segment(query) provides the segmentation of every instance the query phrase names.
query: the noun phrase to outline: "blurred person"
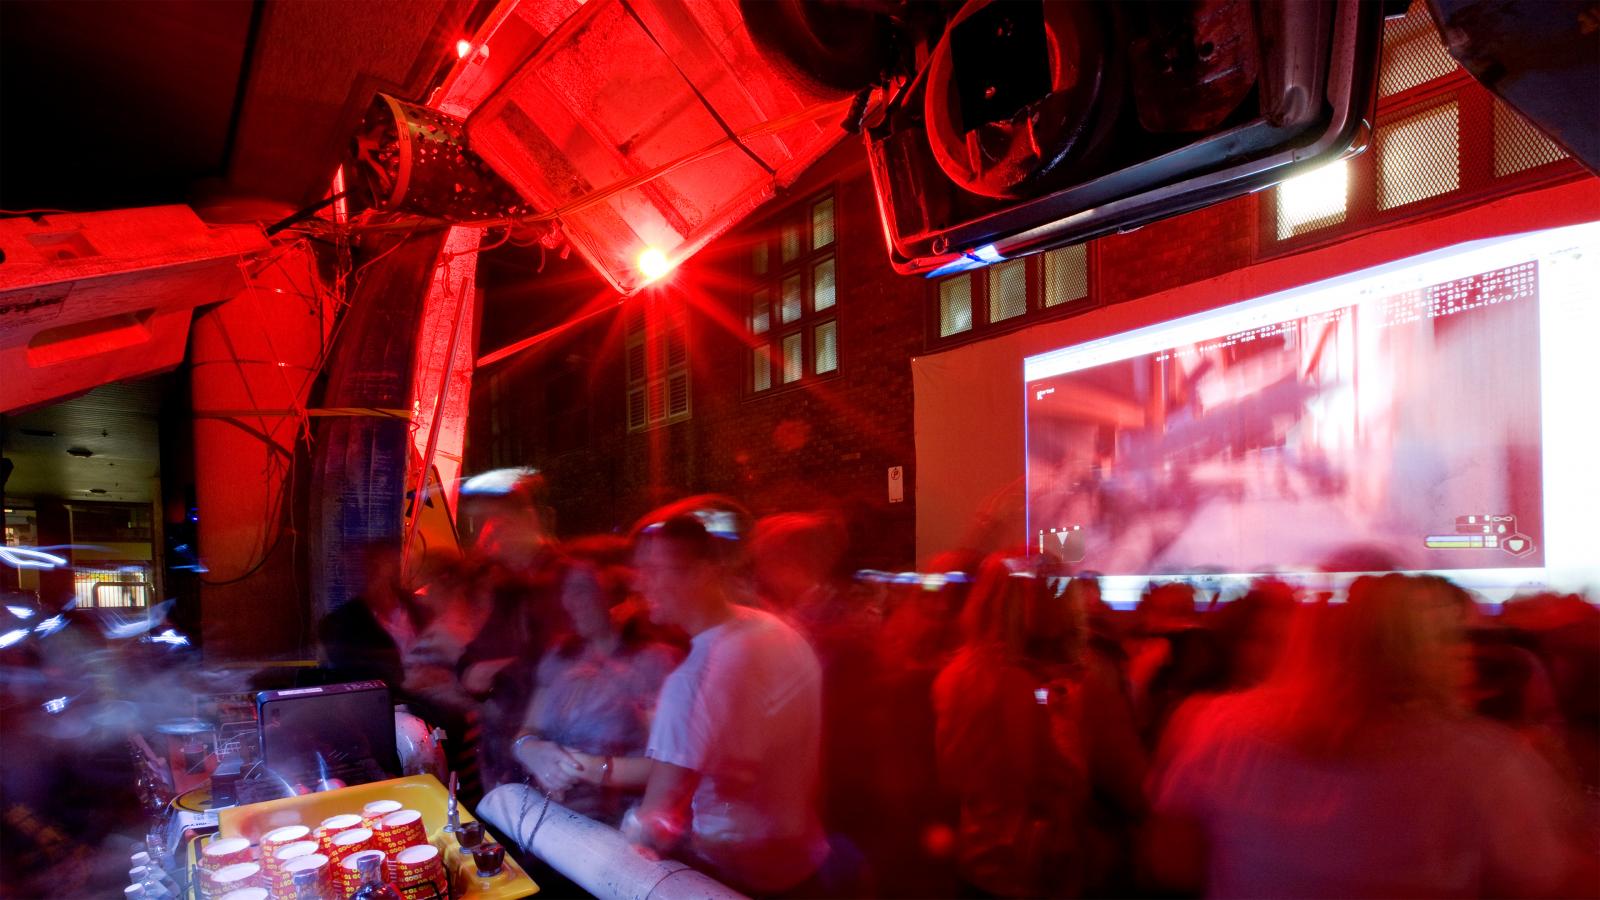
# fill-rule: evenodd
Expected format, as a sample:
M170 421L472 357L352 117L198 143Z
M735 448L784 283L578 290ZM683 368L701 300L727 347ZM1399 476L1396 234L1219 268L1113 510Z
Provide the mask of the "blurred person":
M1594 686L1600 683L1600 609L1577 594L1543 593L1511 598L1494 621L1501 631L1535 656L1537 666L1525 659L1480 659L1479 682L1476 700L1484 714L1525 724L1525 732L1539 737L1546 729L1555 731L1561 747L1561 757L1570 765L1573 775L1589 792L1592 816L1600 835L1600 693Z
M405 677L401 648L415 639L416 623L409 595L401 583L401 550L394 542L370 543L363 551L365 582L360 594L331 611L318 622L317 633L326 672L332 682L382 680L394 694L400 694Z
M750 554L759 595L771 611L785 618L815 641L840 623L848 616L837 575L845 550L846 535L842 526L830 517L814 513L786 513L764 517L755 523L750 542Z
M986 560L961 615L965 643L933 684L939 779L958 804L957 867L964 882L985 893L1002 896L1074 895L1099 878L1091 858L1097 852L1090 812L1092 794L1098 782L1138 804L1137 787L1142 777L1137 740L1124 712L1118 740L1115 681L1097 669L1082 650L1086 636L1081 609L1073 610L1025 560L999 553Z
M695 515L676 515L640 531L635 557L639 588L655 620L681 628L691 636L691 653L663 684L646 752L652 761L642 803L624 818L623 834L652 852L676 854L743 892L772 893L794 890L818 872L829 852L817 811L821 716L821 671L815 655L803 637L775 615L739 603L739 582L727 571L726 554Z
M1413 578L1393 575L1356 580L1345 604L1300 609L1279 667L1261 687L1217 700L1204 713L1155 790L1158 815L1148 832L1146 867L1163 886L1226 897L1339 896L1343 897L1593 895L1595 870L1576 849L1557 779L1549 765L1505 728L1463 713L1459 690L1462 662L1457 614Z
M767 516L757 521L751 533L749 553L757 591L766 608L796 628L811 643L822 670L822 813L835 855L833 872L849 867L864 870L862 854L881 855L873 845L890 832L912 825L885 800L886 774L901 765L891 750L885 678L880 654L882 616L862 592L853 592L841 576L849 535L841 519L827 513L797 512Z
M521 732L512 745L515 757L540 786L573 811L614 826L620 819L627 793L644 787L650 765L645 749L657 698L666 675L679 663L682 655L674 646L654 638L641 610L627 603L629 573L621 567L578 562L568 569L560 597L573 631L546 652L537 669L534 689ZM568 554L581 555L591 551L569 545Z
M1196 613L1194 588L1185 581L1151 582L1136 606L1130 628L1121 641L1127 661L1125 673L1140 733L1151 744L1175 704L1172 690L1176 666L1187 676L1205 664L1197 659L1211 648L1199 646L1204 637L1195 637L1199 624Z
M1217 655L1212 670L1194 679L1192 693L1177 698L1177 705L1151 741L1157 748L1152 766L1152 776L1158 778L1173 754L1187 742L1193 723L1216 697L1256 687L1269 676L1278 663L1298 601L1296 591L1284 582L1268 578L1255 580L1243 596L1218 608L1206 617Z
M477 594L474 603L488 608L480 628L463 650L456 669L463 690L478 701L479 773L484 790L520 777L523 770L510 748L522 725L531 696L535 667L559 635L570 631L559 597L567 563L553 539L554 511L549 504L547 479L535 470L497 470L468 480L462 487L463 518L473 536L473 555L477 566L468 589Z
M1296 590L1284 582L1269 578L1255 580L1243 596L1218 608L1212 615L1211 629L1217 634L1227 664L1219 690L1234 691L1252 688L1266 679L1275 668L1281 654L1298 601Z

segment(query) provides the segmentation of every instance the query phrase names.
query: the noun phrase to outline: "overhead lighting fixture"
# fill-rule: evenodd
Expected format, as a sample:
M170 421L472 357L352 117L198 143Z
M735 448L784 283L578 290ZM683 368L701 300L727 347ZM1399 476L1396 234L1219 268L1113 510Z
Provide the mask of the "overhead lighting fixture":
M670 272L674 267L664 252L654 247L648 247L638 256L638 267L646 283L656 281Z

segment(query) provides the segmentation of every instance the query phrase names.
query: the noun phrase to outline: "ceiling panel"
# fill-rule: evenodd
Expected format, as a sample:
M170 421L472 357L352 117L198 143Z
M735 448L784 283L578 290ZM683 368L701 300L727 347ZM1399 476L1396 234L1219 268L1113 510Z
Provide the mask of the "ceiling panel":
M5 488L6 499L58 496L71 500L151 502L159 473L159 415L162 393L170 380L159 378L106 385L62 403L3 418L4 454L15 466ZM88 450L92 455L84 459L67 452L74 449Z

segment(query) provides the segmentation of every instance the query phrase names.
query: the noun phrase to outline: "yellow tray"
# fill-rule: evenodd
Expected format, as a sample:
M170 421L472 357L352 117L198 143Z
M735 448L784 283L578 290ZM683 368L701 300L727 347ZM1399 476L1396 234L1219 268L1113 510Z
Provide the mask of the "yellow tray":
M434 776L424 774L222 809L218 811L220 837L244 837L257 845L263 834L282 826L300 824L314 827L328 817L346 813L360 814L364 804L377 800L397 800L403 808L419 810L431 842L444 851L450 842L443 831L447 821L448 791ZM501 900L528 897L538 892L538 886L508 855L504 863L512 878L497 878L489 891L481 890L474 885L454 896ZM462 823L476 820L463 805L459 812ZM452 880L456 881L456 872L451 872Z

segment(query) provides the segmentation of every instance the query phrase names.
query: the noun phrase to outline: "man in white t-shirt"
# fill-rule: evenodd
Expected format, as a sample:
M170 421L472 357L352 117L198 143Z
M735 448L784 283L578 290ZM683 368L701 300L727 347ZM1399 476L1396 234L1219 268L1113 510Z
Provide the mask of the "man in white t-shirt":
M624 823L624 832L635 842L659 852L676 852L736 888L764 894L792 889L815 873L828 853L817 810L821 716L821 672L813 650L796 631L771 614L733 603L734 590L712 539L697 519L682 515L641 533L636 556L640 589L656 621L681 627L692 637L691 653L663 684L646 752L653 763L642 804Z

